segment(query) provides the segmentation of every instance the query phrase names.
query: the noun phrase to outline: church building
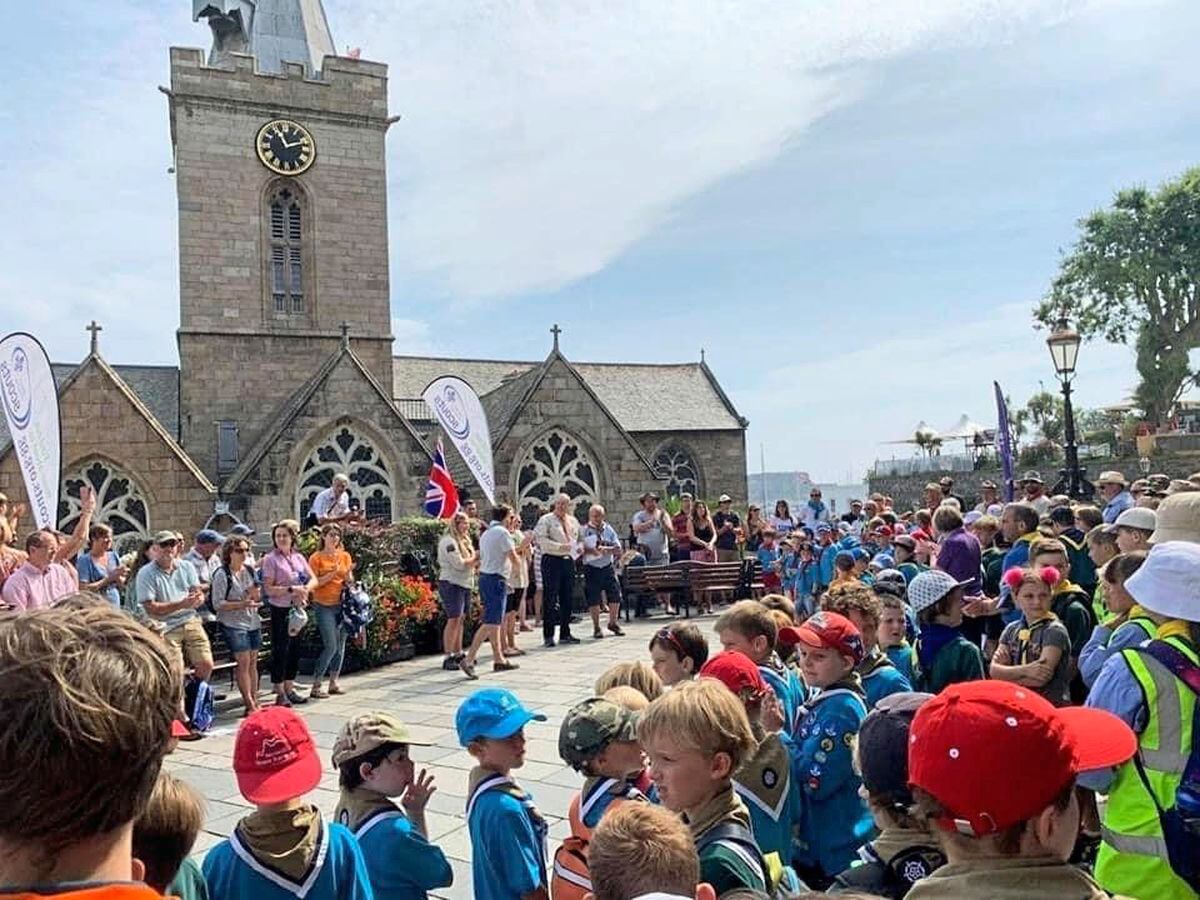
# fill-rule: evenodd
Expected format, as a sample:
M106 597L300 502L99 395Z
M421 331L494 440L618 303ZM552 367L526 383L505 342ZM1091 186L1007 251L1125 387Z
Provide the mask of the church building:
M459 375L479 392L490 421L498 498L515 504L528 520L552 495L565 490L583 513L591 501L607 504L612 522L625 524L648 489L708 497L724 492L746 502L745 421L705 364L572 363L561 351L558 326L547 332L550 353L541 361L439 359L393 354L390 311L385 139L398 117L388 114L387 65L338 55L320 0L193 0L194 17L212 28L212 50L171 48L167 102L178 198L180 314L177 336L179 367L110 365L101 354L101 326L91 324L90 351L80 364L56 364L63 436L63 484L59 527L69 531L78 514L80 487L91 484L98 496L97 520L111 524L121 546L163 527L190 531L244 521L261 530L283 517L300 518L337 471L351 476L351 494L376 521L420 513L437 427L419 396L438 375ZM0 489L16 502L25 499L19 468L0 419ZM446 457L462 490L486 504L448 440Z

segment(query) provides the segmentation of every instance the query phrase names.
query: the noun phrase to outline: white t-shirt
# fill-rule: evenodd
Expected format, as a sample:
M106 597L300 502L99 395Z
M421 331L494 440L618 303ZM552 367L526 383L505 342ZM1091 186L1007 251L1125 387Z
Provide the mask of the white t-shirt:
M350 498L348 490L343 492L340 497L335 499L333 488L331 487L322 491L315 497L310 511L319 519L323 517L339 518L348 515Z
M487 574L504 575L509 560L508 555L513 550L513 545L507 529L503 523L493 523L481 534L479 551L480 559L480 574Z

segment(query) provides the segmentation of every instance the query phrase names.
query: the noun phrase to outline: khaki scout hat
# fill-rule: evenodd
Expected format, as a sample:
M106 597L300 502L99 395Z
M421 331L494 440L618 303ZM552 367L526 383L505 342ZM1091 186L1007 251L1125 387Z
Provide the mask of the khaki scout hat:
M432 742L419 741L412 738L407 727L396 717L384 712L371 712L356 716L345 723L336 739L332 752L333 766L339 767L345 762L363 755L385 744L393 743L414 746L432 746Z

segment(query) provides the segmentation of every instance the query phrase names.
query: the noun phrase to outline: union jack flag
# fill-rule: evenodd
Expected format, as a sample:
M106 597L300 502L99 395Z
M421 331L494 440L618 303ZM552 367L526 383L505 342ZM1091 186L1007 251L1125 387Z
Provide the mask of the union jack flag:
M439 438L436 444L433 462L427 486L424 507L427 514L435 518L450 519L459 508L458 492L445 462L442 440Z

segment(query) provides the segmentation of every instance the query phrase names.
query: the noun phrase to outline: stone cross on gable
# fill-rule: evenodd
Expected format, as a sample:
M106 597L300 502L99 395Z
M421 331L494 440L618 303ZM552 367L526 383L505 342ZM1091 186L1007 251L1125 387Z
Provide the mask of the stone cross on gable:
M563 332L556 322L550 330L553 336L553 348L556 353L559 349L559 335Z
M98 351L98 333L104 329L93 319L85 329L91 333L90 342L90 352L95 355Z
M349 338L350 326L348 322L344 321L338 326L341 333L341 342L343 347L349 347Z

